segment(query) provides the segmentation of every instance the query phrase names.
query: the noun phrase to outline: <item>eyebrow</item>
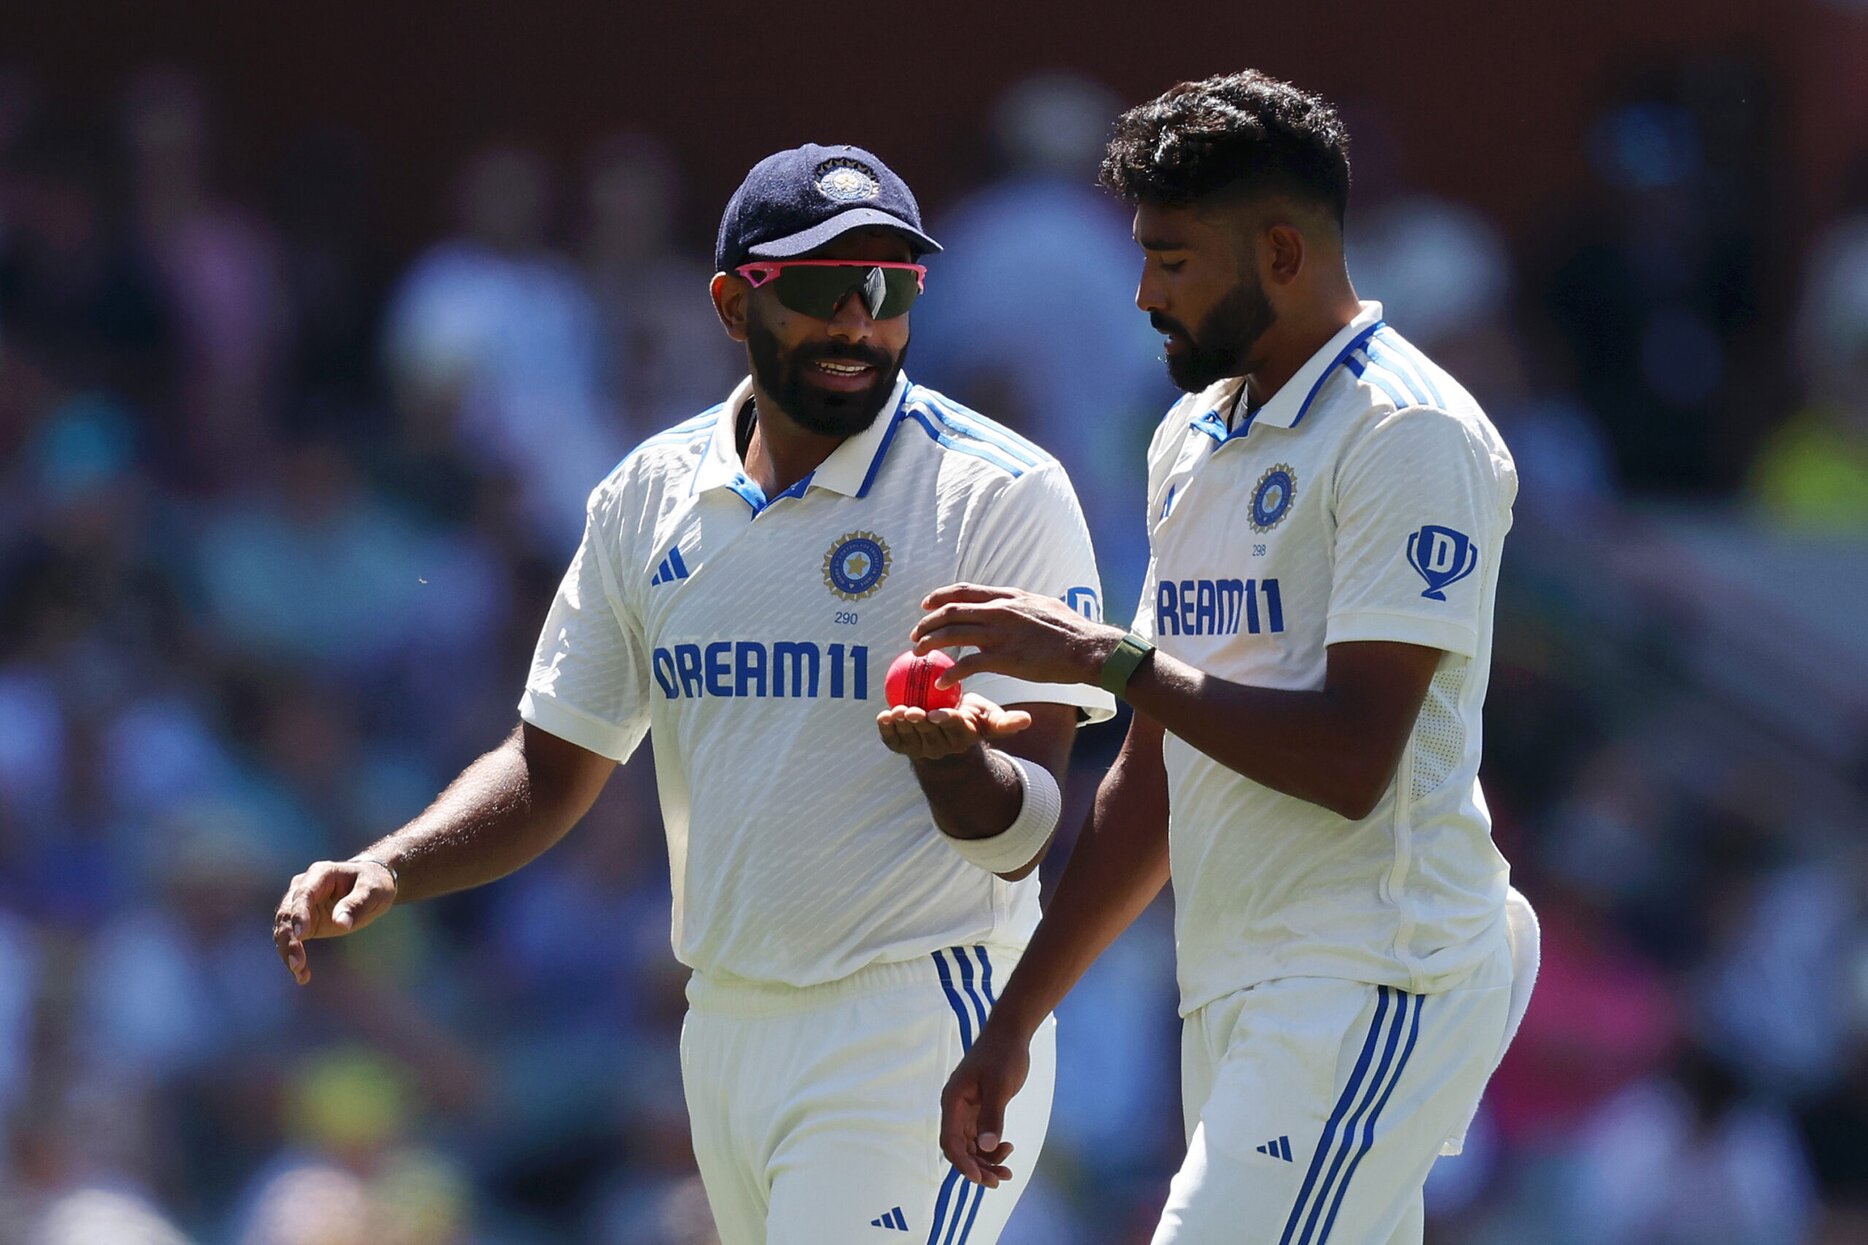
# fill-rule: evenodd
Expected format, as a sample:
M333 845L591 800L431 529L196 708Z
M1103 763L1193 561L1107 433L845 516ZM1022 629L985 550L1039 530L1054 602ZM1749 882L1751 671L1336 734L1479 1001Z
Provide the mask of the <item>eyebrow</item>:
M1142 249L1152 251L1168 251L1188 249L1188 244L1182 241L1158 237L1149 237L1145 238L1137 236L1135 240Z

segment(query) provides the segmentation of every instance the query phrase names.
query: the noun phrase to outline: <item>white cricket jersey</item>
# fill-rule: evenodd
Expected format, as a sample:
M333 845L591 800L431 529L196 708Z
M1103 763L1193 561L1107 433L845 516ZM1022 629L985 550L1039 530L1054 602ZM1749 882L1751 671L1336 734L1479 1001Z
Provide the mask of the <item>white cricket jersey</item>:
M736 448L735 419L752 393L747 379L724 404L643 443L591 495L585 534L544 625L520 709L525 721L597 753L624 761L650 729L672 873L674 951L682 962L708 976L801 986L837 980L869 964L922 957L937 948L980 942L1022 950L1039 916L1037 875L1011 884L962 860L935 826L907 759L885 748L875 726L888 665L905 648L927 592L958 580L1017 586L1065 599L1095 618L1101 613L1090 537L1063 467L1027 440L903 377L869 430L845 440L812 474L769 501L745 473ZM1113 699L1099 689L974 676L966 688L999 703L1053 702L1077 705L1097 720L1113 714Z
M1164 748L1170 795L1170 836L1183 1012L1260 981L1293 976L1340 977L1422 993L1447 989L1501 965L1508 866L1490 840L1490 818L1477 781L1499 559L1516 490L1516 469L1501 438L1469 394L1380 320L1380 304L1365 301L1359 314L1258 410L1226 423L1242 382L1234 377L1176 403L1156 432L1149 452L1150 565L1135 626L1167 653L1229 681L1268 688L1314 690L1324 686L1327 645L1348 641L1396 641L1444 650L1393 782L1369 817L1354 821L1246 779L1169 733Z

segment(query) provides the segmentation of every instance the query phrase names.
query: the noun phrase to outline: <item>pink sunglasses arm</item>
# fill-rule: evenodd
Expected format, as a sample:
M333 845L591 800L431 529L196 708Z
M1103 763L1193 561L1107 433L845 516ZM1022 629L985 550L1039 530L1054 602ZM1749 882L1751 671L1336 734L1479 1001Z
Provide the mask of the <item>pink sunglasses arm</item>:
M895 262L869 262L853 260L787 260L750 263L737 267L734 271L748 281L756 289L776 278L783 269L789 267L852 267L911 270L916 273L918 289L925 293L926 266L918 264Z

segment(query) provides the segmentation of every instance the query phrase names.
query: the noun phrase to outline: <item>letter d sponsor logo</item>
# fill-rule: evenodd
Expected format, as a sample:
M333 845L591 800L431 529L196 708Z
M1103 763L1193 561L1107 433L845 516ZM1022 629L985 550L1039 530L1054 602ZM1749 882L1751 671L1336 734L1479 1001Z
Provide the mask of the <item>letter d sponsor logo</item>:
M1421 595L1430 600L1445 601L1444 589L1471 574L1476 567L1478 552L1475 544L1464 534L1452 529L1435 525L1427 525L1409 535L1407 545L1407 560L1428 585Z

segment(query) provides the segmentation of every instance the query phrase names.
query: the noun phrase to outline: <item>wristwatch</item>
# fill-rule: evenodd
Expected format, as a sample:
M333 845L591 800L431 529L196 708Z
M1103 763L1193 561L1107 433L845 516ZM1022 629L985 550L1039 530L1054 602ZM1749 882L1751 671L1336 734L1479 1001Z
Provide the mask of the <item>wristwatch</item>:
M1155 650L1155 644L1131 631L1125 635L1104 663L1099 673L1097 682L1104 689L1118 696L1122 696L1135 671Z

